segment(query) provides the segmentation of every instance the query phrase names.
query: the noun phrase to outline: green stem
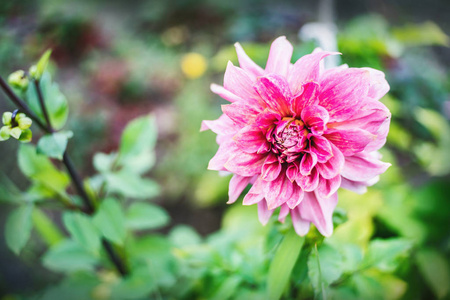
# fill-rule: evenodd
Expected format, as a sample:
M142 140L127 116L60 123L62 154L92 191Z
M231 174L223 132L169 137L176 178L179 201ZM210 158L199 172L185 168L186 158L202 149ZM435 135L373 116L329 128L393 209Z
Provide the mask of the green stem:
M46 122L47 123L47 127L50 132L54 132L54 130L52 127L48 113L47 109L46 108L44 100L40 86L39 82L37 79L33 79L33 82L35 86L37 92L38 98L41 108L43 114Z
M292 271L301 252L305 239L306 238L298 236L293 227L291 230L286 235L280 244L270 265L269 269L267 286L268 292L268 299L272 300L276 300L280 299L289 281Z

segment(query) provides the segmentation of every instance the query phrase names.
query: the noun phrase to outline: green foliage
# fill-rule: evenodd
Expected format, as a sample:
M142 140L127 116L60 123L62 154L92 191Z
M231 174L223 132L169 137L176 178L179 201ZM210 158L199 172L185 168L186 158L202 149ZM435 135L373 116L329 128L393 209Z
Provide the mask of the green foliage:
M41 154L38 154L35 147L30 145L21 145L19 149L18 158L18 164L23 174L25 175L38 185L43 188L42 194L46 196L54 195L59 197L68 198L65 191L70 182L69 176L65 173L58 170L47 157Z
M128 209L126 215L126 227L132 230L157 229L166 226L169 222L170 218L166 211L158 206L152 204L146 203L133 203Z
M36 65L31 67L29 71L30 75L35 79L39 81L46 70L52 51L50 49L46 51L45 51L43 55L40 58L37 64Z
M126 235L125 221L125 217L123 212L122 207L116 199L108 198L103 200L98 209L95 215L92 220L94 224L103 236L107 239L119 245L123 245Z
M328 245L324 244L319 249L315 248L311 253L308 260L308 275L318 298L326 299L326 294L325 290L329 287L329 285L341 277L344 267L343 256L334 248Z
M52 82L51 77L49 72L44 72L39 82L39 86L42 92L42 96L45 102L45 106L47 110L51 124L55 130L59 130L64 126L67 120L69 110L67 100L60 90L58 84ZM26 92L27 103L36 115L37 114L44 121L44 115L40 105L37 91L35 84L30 84Z
M426 281L438 299L442 299L449 294L450 268L447 259L439 252L435 250L427 248L423 248L416 255L417 264L420 270L423 277Z
M137 199L144 200L152 198L159 194L159 187L157 183L150 179L140 177L139 175L127 170L122 170L122 171L111 173L105 174L105 178L108 185L108 188L111 193L116 193L122 195L126 197Z
M94 254L85 249L80 243L72 240L67 239L55 245L50 248L45 254L42 258L44 266L54 271L71 273L76 271L85 270L93 270L98 261Z
M374 240L370 242L369 246L362 262L362 268L367 268L374 267L382 271L391 272L395 270L398 265L397 259L403 255L407 254L411 247L411 242L403 239L391 239L387 240Z
M304 242L304 238L298 236L293 228L286 235L280 244L270 266L267 281L268 299L280 299L281 296L288 282L293 268L302 248Z
M6 242L8 246L14 253L19 254L27 242L29 240L32 228L32 220L31 218L34 206L30 204L26 204L18 207L8 216L5 227L5 236Z
M152 165L148 163L153 158L147 158L152 156L152 150L155 146L157 134L156 124L154 118L150 115L148 116L140 117L130 122L125 129L122 134L119 150L119 154L118 163L126 167L132 168L135 172L138 167L139 169L138 173L143 173L149 169L140 169L144 167L150 168Z
M100 248L100 234L98 230L94 224L92 219L85 215L81 213L75 212L65 212L63 215L63 221L65 226L74 240L81 246L87 250L92 253L97 254Z
M51 158L55 158L61 160L66 149L68 141L74 134L70 131L64 132L58 132L50 134L44 135L39 141L37 147L37 154L43 154Z

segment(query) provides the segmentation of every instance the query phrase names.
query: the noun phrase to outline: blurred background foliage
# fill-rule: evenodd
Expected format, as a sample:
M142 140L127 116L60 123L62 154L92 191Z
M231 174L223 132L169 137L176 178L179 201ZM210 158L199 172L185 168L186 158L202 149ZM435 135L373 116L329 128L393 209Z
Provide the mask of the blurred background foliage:
M33 211L34 232L19 258L7 248L4 237L0 241L0 299L59 299L64 292L66 299L142 299L149 296L155 299L264 299L267 272L282 233L290 226L273 221L265 227L258 225L255 207L226 206L228 178L205 169L217 148L213 132L199 133L201 120L219 117L222 100L209 91L210 82L221 83L227 60L237 63L233 45L238 40L256 62L264 67L271 40L285 34L294 45L294 60L313 50L317 43L299 39L298 32L302 25L319 20L317 1L236 1L196 0L156 1L110 1L8 0L0 2L0 74L4 77L18 68L26 69L48 48L53 49L50 71L67 98L71 112L67 127L75 133L68 146L76 165L94 186L105 180L120 182L106 168L121 140L121 133L128 121L151 112L155 117L158 138L153 154L154 168L142 171L153 179L152 190L143 191L149 207L135 207L130 214L138 219L130 228L147 232L132 237L127 250L136 260L136 276L121 281L111 270L94 269L97 259L64 237L64 232L45 230L48 217L59 225L62 218L52 206ZM313 230L307 241L318 243L302 253L295 265L290 288L284 292L285 299L329 298L334 299L449 299L450 258L450 73L448 0L406 1L345 0L335 2L338 50L343 53L341 60L353 67L373 67L384 71L392 90L382 100L392 112L392 123L387 145L381 153L392 166L364 196L342 190L335 219L336 233L325 241ZM6 216L15 209L20 193L30 186L17 166L17 143L1 143L0 152L0 201L5 203L0 211L0 227L4 229ZM139 211L147 211L156 221L149 224L139 218ZM115 192L127 199L137 195L118 186ZM1 111L12 110L2 93ZM60 271L70 273L61 280ZM54 244L48 252L48 238Z

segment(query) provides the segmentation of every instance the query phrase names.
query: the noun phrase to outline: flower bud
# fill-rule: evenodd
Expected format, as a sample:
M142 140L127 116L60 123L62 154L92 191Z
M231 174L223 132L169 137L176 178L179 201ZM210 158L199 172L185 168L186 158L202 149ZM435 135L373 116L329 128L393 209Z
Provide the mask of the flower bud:
M32 131L29 129L27 129L23 131L22 132L20 136L19 141L25 143L30 142L32 138Z
M23 113L18 113L15 118L16 123L17 122L22 118L26 118L26 115Z
M29 118L25 116L26 117L22 117L16 122L18 122L18 126L21 130L25 130L29 128L30 128L31 124L32 124L32 120Z
M10 137L10 132L11 128L8 126L3 126L0 130L0 141L4 141L9 139Z
M18 127L15 127L10 130L9 134L16 139L19 139L21 134L22 134L22 130Z
M12 113L10 112L5 112L2 117L2 121L4 125L10 125L11 123Z
M28 78L23 70L19 70L14 72L9 75L8 80L9 84L15 88L22 90L26 90L28 86L29 82Z

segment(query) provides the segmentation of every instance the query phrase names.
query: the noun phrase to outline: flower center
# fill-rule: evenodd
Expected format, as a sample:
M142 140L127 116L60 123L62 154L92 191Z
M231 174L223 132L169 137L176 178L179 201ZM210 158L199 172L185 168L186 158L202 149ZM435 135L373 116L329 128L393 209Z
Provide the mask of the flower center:
M279 158L280 162L292 162L301 156L302 152L307 146L307 136L309 132L302 121L294 118L286 117L274 125L267 133L267 140L272 143L272 150L274 153L279 154Z

